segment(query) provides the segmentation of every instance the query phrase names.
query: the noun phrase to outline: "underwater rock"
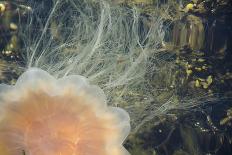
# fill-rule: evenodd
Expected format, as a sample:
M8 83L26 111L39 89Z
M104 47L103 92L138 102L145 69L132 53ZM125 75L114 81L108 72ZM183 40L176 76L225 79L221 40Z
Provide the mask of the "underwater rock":
M188 46L192 49L195 50L199 50L203 48L204 44L205 37L204 32L204 26L201 18L193 15L189 15L187 16L181 20L177 21L175 21L173 28L172 40L174 45L174 46L178 46L180 47L184 46Z

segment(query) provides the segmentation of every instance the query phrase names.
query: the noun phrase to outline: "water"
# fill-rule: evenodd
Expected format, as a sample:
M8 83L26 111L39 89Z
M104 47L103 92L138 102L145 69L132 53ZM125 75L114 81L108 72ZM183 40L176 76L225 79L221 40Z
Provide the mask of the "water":
M192 10L187 10L174 1L157 2L137 1L133 3L109 2L102 3L93 1L69 1L65 2L57 1L35 1L31 3L25 1L12 3L6 2L10 7L7 13L3 12L1 24L1 35L5 39L1 39L1 53L2 82L13 84L19 75L28 67L34 66L44 69L57 78L71 74L79 74L89 78L91 83L99 85L105 92L107 96L108 104L121 107L129 112L131 119L132 131L125 144L130 153L134 155L149 154L231 154L231 112L231 49L230 40L232 36L231 31L231 21L230 1L225 5L220 2L198 2ZM18 30L13 30L8 25L13 22L18 26ZM183 1L183 7L187 6L188 2Z

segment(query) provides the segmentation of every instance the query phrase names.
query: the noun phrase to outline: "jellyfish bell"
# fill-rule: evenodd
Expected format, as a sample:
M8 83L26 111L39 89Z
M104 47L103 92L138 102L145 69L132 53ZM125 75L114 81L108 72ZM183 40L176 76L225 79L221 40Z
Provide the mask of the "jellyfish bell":
M89 84L85 77L77 75L67 76L57 79L45 71L37 68L31 68L21 75L14 86L2 84L0 86L0 135L0 151L6 155L24 154L29 155L79 155L83 154L88 155L127 155L129 154L122 145L123 142L130 131L130 119L128 113L122 109L117 107L109 107L106 103L106 97L101 89L97 86Z

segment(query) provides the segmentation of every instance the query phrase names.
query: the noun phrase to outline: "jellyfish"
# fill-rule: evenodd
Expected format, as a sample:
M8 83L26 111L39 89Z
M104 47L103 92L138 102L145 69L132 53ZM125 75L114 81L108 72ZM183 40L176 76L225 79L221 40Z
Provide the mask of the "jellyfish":
M126 155L130 154L124 148L122 144L130 130L129 116L127 112L120 108L107 106L106 102L106 98L102 89L95 85L90 85L85 77L77 75L68 76L57 79L47 73L47 72L37 68L31 68L21 75L14 86L0 84L1 98L1 105L0 109L1 113L0 124L0 153L6 155L94 155Z
M66 1L58 0L48 9L40 10L50 5L39 4L31 5L31 18L18 29L18 33L23 39L24 48L22 50L23 66L18 67L24 72L19 78L14 86L0 84L0 153L6 155L125 155L129 154L122 145L129 132L137 132L144 122L164 112L162 103L150 108L153 97L150 92L149 75L159 71L153 63L160 60L154 56L160 53L159 48L164 38L163 23L162 19L156 12L149 15L149 19L135 7L131 8L118 5L113 5L104 0L96 2L73 0Z

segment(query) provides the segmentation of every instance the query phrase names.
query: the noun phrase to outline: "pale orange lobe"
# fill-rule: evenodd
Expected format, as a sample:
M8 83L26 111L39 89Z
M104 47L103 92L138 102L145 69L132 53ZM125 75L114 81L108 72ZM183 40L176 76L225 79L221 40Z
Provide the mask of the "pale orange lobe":
M0 122L0 152L4 152L4 155L91 155L126 155L129 153L121 146L124 140L130 131L129 118L128 114L123 110L119 108L109 107L106 106L104 92L96 86L89 85L85 78L78 76L67 77L62 79L56 79L52 77L46 72L39 69L31 69L20 77L16 85L12 87L4 86L0 86L1 101L0 106L1 113Z

